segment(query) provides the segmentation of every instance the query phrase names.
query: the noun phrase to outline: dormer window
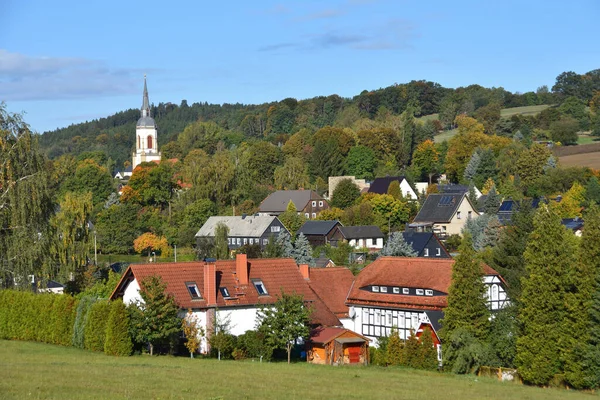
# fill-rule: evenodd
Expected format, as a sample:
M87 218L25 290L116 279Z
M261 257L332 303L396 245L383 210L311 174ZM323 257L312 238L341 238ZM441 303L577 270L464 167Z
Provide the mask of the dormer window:
M409 288L403 288L402 291L403 294L408 295L409 293Z
M372 286L372 292L379 292L379 286Z
M433 290L427 289L429 290L425 290L425 295L428 296L433 296Z
M388 288L385 286L381 286L380 288L380 292L383 293L387 293L388 289L387 291Z
M436 256L441 256L441 248L437 247L439 248L436 248Z
M395 294L399 294L400 292L400 288L398 287L394 287L393 289L393 293Z
M268 295L268 293L264 284L261 280L253 280L252 282L256 289L260 297L261 296Z
M427 257L429 256L429 250L430 249L426 248L424 250L424 256Z
M231 297L229 292L227 288L225 287L220 287L219 290L222 296L222 297L227 298Z
M202 299L200 292L196 283L194 282L186 282L186 286L188 291L190 295L193 300L200 299Z
M421 297L424 293L424 290L422 289L416 289L416 293L417 295L421 295Z

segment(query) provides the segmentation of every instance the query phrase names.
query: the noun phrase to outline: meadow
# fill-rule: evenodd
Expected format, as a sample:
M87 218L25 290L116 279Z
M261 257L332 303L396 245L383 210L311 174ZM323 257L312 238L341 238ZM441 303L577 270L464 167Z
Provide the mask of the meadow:
M312 365L304 363L287 364L250 361L219 361L211 359L159 356L152 357L145 355L117 358L77 349L29 342L0 341L0 397L5 400L26 398L35 399L63 398L72 399L138 399L316 399L427 399L438 398L463 399L589 399L598 397L591 394L565 390L532 387L473 376L462 376L397 368L365 367L339 367Z

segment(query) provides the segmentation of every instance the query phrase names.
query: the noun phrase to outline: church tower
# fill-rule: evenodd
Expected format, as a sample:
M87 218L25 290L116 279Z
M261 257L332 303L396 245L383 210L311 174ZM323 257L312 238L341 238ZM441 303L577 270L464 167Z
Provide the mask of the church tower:
M141 118L138 120L136 128L136 150L133 155L132 169L135 169L136 166L143 162L150 162L155 161L160 162L161 158L161 154L158 150L157 135L157 130L155 122L150 113L149 99L146 80L146 76L144 75L143 103L141 109Z

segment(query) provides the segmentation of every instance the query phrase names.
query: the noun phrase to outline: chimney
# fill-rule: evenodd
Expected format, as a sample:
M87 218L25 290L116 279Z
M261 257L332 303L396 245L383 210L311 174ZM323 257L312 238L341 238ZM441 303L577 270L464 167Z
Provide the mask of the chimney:
M206 262L204 265L204 295L207 302L207 306L211 306L216 305L216 264L213 262Z
M299 269L303 278L306 280L308 280L310 279L309 266L308 264L300 264L299 267Z
M236 276L239 281L240 286L248 285L248 271L247 254L236 254Z

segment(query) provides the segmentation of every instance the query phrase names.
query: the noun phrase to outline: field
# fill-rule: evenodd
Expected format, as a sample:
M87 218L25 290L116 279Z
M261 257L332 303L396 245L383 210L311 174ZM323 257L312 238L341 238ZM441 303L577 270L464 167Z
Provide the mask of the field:
M341 367L319 366L302 363L294 364L227 361L166 357L137 356L125 358L116 358L76 349L26 342L0 341L0 391L2 399L90 398L97 399L136 398L185 399L323 399L430 399L435 398L472 399L592 399L594 395L556 389L543 389L471 376L461 376L403 369L371 367Z
M600 152L595 152L591 153L576 154L564 156L559 157L560 164L567 167L578 166L582 166L589 167L595 169L600 169Z

